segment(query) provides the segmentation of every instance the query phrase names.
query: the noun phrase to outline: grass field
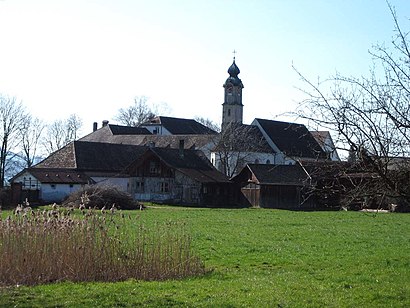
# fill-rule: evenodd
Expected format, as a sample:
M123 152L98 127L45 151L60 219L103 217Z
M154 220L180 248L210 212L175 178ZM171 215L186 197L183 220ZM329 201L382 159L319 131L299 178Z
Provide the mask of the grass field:
M157 282L129 281L114 283L72 283L68 282L32 287L16 287L0 289L0 307L133 307L137 306L170 307L174 306L197 307L410 307L410 214L368 214L356 212L298 212L257 209L206 209L167 207L163 206L142 211L128 212L132 217L124 232L134 232L139 224L154 226L156 222L171 221L185 222L193 240L193 249L204 261L209 271L205 276L186 279Z

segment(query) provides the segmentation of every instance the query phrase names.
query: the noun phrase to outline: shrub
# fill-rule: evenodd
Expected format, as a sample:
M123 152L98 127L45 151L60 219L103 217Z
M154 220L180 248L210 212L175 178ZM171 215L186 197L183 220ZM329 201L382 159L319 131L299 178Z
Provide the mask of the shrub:
M124 209L124 210L140 208L139 203L135 201L129 193L122 191L119 187L112 185L90 185L84 187L84 188L73 193L63 202L63 206L73 206L78 208L82 203L87 209L88 207L101 209L105 207L106 208L110 208L114 205L118 208Z
M29 208L18 207L13 214L2 220L0 214L0 285L34 285L62 281L82 282L87 281L122 281L130 278L148 280L160 280L174 278L180 278L204 273L204 264L191 253L190 238L181 224L167 224L158 226L153 230L147 230L142 226L133 224L132 230L121 230L122 226L127 225L123 220L132 218L116 212L96 211L90 210L84 211L83 217L71 214L72 210L66 209L60 209L54 205L52 210L34 211Z

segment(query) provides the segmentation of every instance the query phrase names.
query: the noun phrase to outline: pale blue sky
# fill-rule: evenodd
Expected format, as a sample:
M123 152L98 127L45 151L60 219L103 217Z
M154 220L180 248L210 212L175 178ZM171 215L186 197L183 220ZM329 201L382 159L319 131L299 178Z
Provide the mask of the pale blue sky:
M295 102L303 99L303 94L294 88L301 85L297 75L292 69L292 63L303 73L312 79L328 77L338 71L346 75L365 75L372 63L368 51L374 43L389 42L393 33L392 19L385 0L239 1L214 1L150 0L142 1L120 0L0 0L0 93L18 97L36 116L50 121L76 113L84 120L84 133L91 131L93 121L111 120L119 108L129 106L135 96L145 95L154 103L166 102L172 110L165 115L190 118L200 116L220 122L223 99L223 84L228 75L226 71L232 62L232 50L237 50L236 61L241 71L240 77L243 82L244 121L249 124L255 117L270 118L295 108ZM404 29L409 29L410 0L392 0Z

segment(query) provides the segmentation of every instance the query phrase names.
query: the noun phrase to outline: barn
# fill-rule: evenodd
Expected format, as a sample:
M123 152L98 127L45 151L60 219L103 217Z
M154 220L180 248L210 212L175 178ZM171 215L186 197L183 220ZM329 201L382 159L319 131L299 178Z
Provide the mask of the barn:
M238 175L232 178L232 181L236 183L240 188L241 192L240 202L245 206L249 206L265 208L300 209L310 207L310 201L304 199L304 191L310 184L310 176L300 164L290 165L251 164L247 164Z

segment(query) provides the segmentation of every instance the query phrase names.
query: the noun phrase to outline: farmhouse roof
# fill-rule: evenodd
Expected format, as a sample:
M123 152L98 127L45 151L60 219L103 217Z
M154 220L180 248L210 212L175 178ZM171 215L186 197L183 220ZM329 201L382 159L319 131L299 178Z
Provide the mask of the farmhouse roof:
M151 135L151 132L147 129L143 127L137 127L127 126L115 125L109 124L108 127L112 133L112 135Z
M255 124L260 126L260 127L277 147L288 156L311 158L327 158L326 154L315 139L303 124L293 123L262 119L254 119Z
M237 177L239 178L243 172L247 172L247 168L253 175L253 179L256 183L260 184L269 185L303 185L305 181L309 179L309 175L307 173L301 166L297 164L293 165L281 165L259 164L248 164L241 172Z
M53 168L27 168L22 171L13 178L14 179L22 175L27 172L34 177L41 183L64 184L90 184L95 182L88 176L84 173L80 171L71 169Z
M217 132L192 119L177 118L161 116L158 116L141 125L156 125L160 124L168 130L171 134L176 135L191 135L212 134L216 134Z
M35 168L65 168L76 169L84 171L93 171L116 172L122 171L131 163L139 157L146 151L146 147L131 145L115 144L79 141L74 141L63 148L53 153L47 158L35 166Z
M156 135L152 134L145 128L141 128L113 125L109 124L81 138L79 141L107 143L133 145L150 146L154 145L158 147L163 147L178 148L180 139L184 139L186 148L193 149L201 149L214 142L217 135L213 134L185 135ZM143 131L149 132L145 134L138 134Z

